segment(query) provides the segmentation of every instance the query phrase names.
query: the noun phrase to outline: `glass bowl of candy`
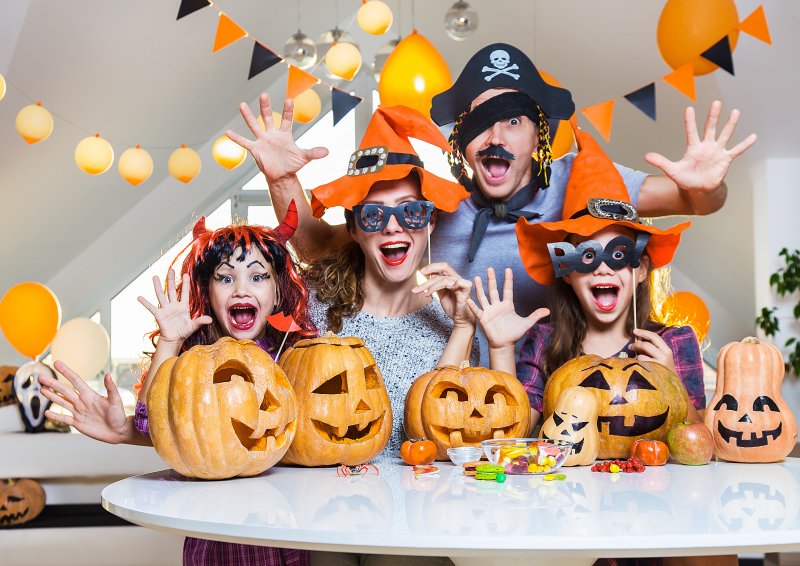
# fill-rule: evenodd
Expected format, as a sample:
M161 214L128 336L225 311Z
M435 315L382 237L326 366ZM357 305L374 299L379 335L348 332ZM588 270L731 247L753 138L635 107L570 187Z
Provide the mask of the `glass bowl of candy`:
M456 465L462 465L469 462L479 461L483 454L483 450L479 447L464 446L460 447L452 447L447 449L447 454L452 463Z
M572 443L568 441L532 438L510 438L508 439L495 439L483 441L482 446L485 454L491 463L503 467L507 475L536 474L549 474L560 468L571 453Z

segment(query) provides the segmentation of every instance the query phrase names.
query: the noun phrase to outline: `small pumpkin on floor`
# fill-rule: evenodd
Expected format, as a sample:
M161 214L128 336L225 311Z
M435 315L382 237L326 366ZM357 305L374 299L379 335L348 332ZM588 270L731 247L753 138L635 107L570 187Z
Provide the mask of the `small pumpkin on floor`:
M0 483L0 528L17 525L29 522L38 516L44 508L46 500L44 489L37 481L30 479L2 479Z
M382 375L373 357L361 339L354 337L338 337L330 332L320 337L298 341L281 356L279 362L296 392L299 407L297 435L283 459L284 463L311 466L345 465L352 466L367 463L381 453L388 443L392 430L392 413L389 398Z
M437 445L437 460L447 460L447 448L466 446L480 446L481 441L496 438L526 437L530 427L530 404L525 389L515 377L505 372L478 367L470 367L465 362L461 367L451 366L440 367L417 378L408 391L405 403L404 425L407 438L428 438Z
M739 342L733 342L723 346L718 355L717 378L715 391L705 415L705 424L714 436L714 456L732 462L773 462L782 460L791 452L797 441L798 429L795 417L782 396L781 385L785 371L783 356L777 346L754 337L748 337Z

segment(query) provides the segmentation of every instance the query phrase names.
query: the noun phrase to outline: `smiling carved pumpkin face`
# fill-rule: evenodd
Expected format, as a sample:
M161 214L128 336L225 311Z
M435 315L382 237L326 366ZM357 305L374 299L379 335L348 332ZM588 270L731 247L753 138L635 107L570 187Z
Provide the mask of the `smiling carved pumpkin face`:
M729 343L721 349L718 356L717 381L715 392L705 416L705 424L713 433L715 444L714 453L716 457L735 462L771 462L783 460L795 446L798 432L796 421L781 393L781 384L784 374L784 361L780 350L772 344L750 337L738 342Z
M15 374L18 369L17 366L4 366L0 366L0 407L12 404L16 401L14 391L13 383Z
M496 438L526 437L530 426L530 404L524 388L515 377L507 373L479 367L466 367L444 366L418 377L412 385L406 397L404 425L408 438L428 438L437 445L437 459L446 460L448 447L480 446L481 441Z
M279 461L289 447L296 431L297 405L294 393L282 370L255 342L224 337L211 346L195 346L177 357L166 360L160 367L152 383L147 400L151 438L158 453L167 464L185 476L206 479L222 479L238 476L252 476L261 473Z
M388 394L381 374L373 357L360 339L353 337L340 338L330 333L321 337L299 341L281 356L280 363L298 396L299 412L297 436L282 462L306 466L355 465L367 463L381 452L388 443L392 429L392 414Z
M564 465L567 466L588 465L594 462L597 457L600 447L600 439L597 427L598 408L597 399L591 391L585 388L576 386L565 389L558 397L553 413L542 425L541 436L548 439L569 441L573 443L572 450Z
M544 393L544 414L547 419L554 411L556 401L563 390L572 386L580 386L592 391L597 399L599 407L597 426L600 436L599 459L628 458L632 443L638 438L649 438L663 441L671 427L685 418L688 408L688 396L678 376L663 365L653 362L640 362L633 358L614 357L605 359L594 355L586 355L571 360L556 370L548 380Z
M45 507L45 492L39 483L31 479L22 479L18 480L6 479L0 481L0 528L25 523L37 517Z

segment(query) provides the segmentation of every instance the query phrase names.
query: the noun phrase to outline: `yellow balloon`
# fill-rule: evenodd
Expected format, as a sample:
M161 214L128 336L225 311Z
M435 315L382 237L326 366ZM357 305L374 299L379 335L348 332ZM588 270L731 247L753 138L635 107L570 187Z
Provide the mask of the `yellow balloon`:
M357 47L349 43L335 43L329 50L325 57L325 63L328 70L331 74L346 80L352 80L361 67L362 61L361 53Z
M118 170L121 176L132 185L136 186L147 180L151 175L153 171L153 162L152 158L148 152L138 145L134 148L129 148L120 156L118 164Z
M212 147L212 156L219 165L229 170L239 166L245 160L247 153L245 149L234 142L224 134L216 140Z
M391 9L383 2L379 0L370 0L364 2L357 12L356 18L359 26L363 31L373 35L382 35L390 28L393 22L393 15Z
M385 106L404 105L417 110L429 117L432 97L452 86L452 78L446 62L436 49L426 38L415 31L400 42L385 62L378 87L381 105Z
M110 143L96 134L97 135L84 138L76 147L75 152L75 160L78 167L88 174L96 175L101 174L107 171L113 163L114 155L113 149Z
M56 335L61 319L61 309L58 300L49 288L37 282L24 282L11 287L0 300L0 327L9 343L22 355L34 359L41 355Z
M49 111L41 106L41 102L38 102L34 105L28 105L21 109L16 118L15 126L17 131L27 143L32 144L47 139L51 134L53 130L53 118Z
M90 379L96 376L104 367L110 352L110 341L108 333L103 326L85 317L78 317L65 322L57 332L51 346L50 351L53 361L60 360L85 379Z
M0 99L1 101L4 97L6 92L6 82L2 74L0 74Z
M294 120L301 123L306 123L315 119L319 114L321 110L321 101L316 92L312 89L308 89L294 98Z
M201 161L197 152L183 144L180 148L175 150L171 155L168 161L168 169L173 177L184 183L188 183L195 178L200 171L201 167Z

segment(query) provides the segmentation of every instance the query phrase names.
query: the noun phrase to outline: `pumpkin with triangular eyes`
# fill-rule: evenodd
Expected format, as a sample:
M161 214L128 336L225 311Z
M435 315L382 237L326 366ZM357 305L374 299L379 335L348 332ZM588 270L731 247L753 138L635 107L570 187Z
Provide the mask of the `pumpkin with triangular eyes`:
M16 400L14 393L14 388L13 383L15 374L18 369L18 366L8 366L4 365L0 367L0 407L7 405L13 404Z
M361 339L354 337L338 337L330 332L320 337L298 341L282 355L279 362L298 396L299 412L297 434L282 463L308 466L347 465L352 466L367 463L381 453L388 443L392 430L392 414L389 397L380 371L373 357Z
M297 423L297 402L293 391L284 373L265 351L252 341L223 337L212 345L194 346L178 357L169 358L159 367L148 393L147 401L150 435L157 452L168 465L185 476L206 479L224 479L236 476L251 476L259 474L278 462L287 450L295 434Z
M541 436L548 439L569 441L573 443L571 452L563 466L589 465L595 461L600 449L600 436L596 426L598 414L598 405L596 397L586 388L576 386L565 389L559 396L555 405L554 411L543 424L541 430Z
M406 395L404 426L408 438L428 438L437 445L437 459L446 461L448 447L480 446L481 441L496 438L517 438L527 436L530 428L530 403L525 389L515 377L508 373L464 364L463 367L443 366L416 378Z
M784 362L782 354L776 346L750 336L740 342L732 342L723 347L718 354L717 379L716 388L705 415L705 424L711 431L714 438L714 456L733 462L773 462L783 460L796 445L798 430L795 418L780 392L784 373Z
M37 481L30 479L2 479L0 483L0 528L21 524L30 521L39 515L44 508L46 499L44 490Z
M648 438L665 441L669 428L686 417L688 406L688 396L679 377L672 370L656 362L640 361L634 358L620 357L603 358L595 355L585 355L569 361L556 370L549 378L545 387L543 399L543 413L546 419L553 414L557 399L564 389L574 386L584 387L595 395L599 408L597 426L600 436L599 459L628 458L633 441L639 438Z

